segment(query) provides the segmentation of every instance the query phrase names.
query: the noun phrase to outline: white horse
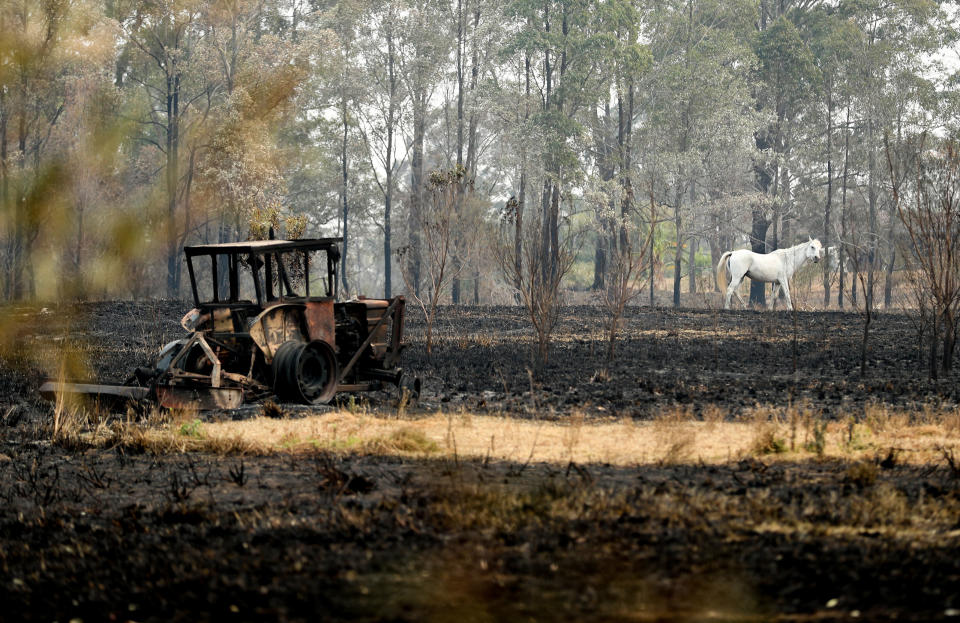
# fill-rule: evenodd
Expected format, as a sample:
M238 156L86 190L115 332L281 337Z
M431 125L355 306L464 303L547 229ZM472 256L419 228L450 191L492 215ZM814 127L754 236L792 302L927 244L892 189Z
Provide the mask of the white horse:
M796 271L808 260L818 262L824 255L823 247L817 238L809 240L789 248L776 250L767 254L758 254L746 249L725 252L720 258L717 268L717 283L720 289L725 291L725 309L730 309L731 298L735 293L742 306L746 304L736 290L745 276L755 281L774 282L773 295L768 304L768 309L773 309L780 289L782 290L788 306L793 309L788 282Z

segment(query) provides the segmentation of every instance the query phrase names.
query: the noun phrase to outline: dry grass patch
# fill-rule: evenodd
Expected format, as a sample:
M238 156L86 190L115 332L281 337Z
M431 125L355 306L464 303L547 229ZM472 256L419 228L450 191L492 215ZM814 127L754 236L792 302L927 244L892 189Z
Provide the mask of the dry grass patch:
M168 412L157 410L143 417L110 420L94 412L66 409L59 411L49 430L50 438L61 447L122 447L152 453L208 452L221 455L283 453L311 453L320 451L411 456L450 456L468 460L578 464L600 463L620 466L701 462L722 463L743 457L761 455L786 460L812 456L879 463L884 455L895 457L895 463L942 463L946 452L956 452L960 442L956 434L956 409L941 413L930 411L913 415L873 408L865 415L827 422L803 405L793 408L758 407L746 418L733 422L723 420L719 410L702 410L699 419L692 410L680 407L668 410L652 421L591 421L583 412L574 412L566 421L552 422L459 412L443 413L414 420L378 417L361 410L343 410L300 418L261 417L239 421L206 422L195 412ZM849 480L862 483L865 478L851 474Z
M603 463L622 466L695 460L718 463L743 453L750 444L749 425L685 420L689 412L674 412L660 420L639 422L630 420L595 423L580 414L565 422L549 422L464 413L440 414L412 421L354 415L341 411L293 420L259 418L236 422L207 423L203 429L207 439L238 436L262 447L293 452L319 449L364 453L411 455L434 455L441 453L467 460L569 463ZM701 434L710 428L710 435Z

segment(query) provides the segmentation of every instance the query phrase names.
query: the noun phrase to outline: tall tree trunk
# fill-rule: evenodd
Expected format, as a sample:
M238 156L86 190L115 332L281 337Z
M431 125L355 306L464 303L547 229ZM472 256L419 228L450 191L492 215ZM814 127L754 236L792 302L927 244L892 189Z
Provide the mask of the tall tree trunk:
M347 274L348 266L349 218L348 187L349 178L348 155L348 132L349 128L347 102L346 98L341 93L341 111L342 129L341 152L341 186L340 190L342 217L342 252L339 267L340 293L346 297L349 293L349 283Z
M177 197L177 189L179 178L179 98L180 77L175 68L172 73L168 75L166 81L166 115L167 119L166 144L166 160L167 226L167 297L176 299L179 295L177 280L179 255L178 242L178 231L176 221Z
M384 231L383 245L384 261L384 298L390 299L392 295L392 276L391 272L392 266L392 259L391 255L392 243L391 223L392 195L390 188L392 184L392 171L388 170L386 174L386 182L388 189L385 199L383 231Z
M689 277L688 289L689 293L693 294L697 292L697 279L696 254L698 249L699 241L698 237L692 237L689 244L688 265L688 279Z
M944 320L943 325L944 334L943 343L943 348L941 360L941 369L946 377L950 374L952 367L952 362L956 341L956 325L954 315L952 309L948 307L944 312L943 317Z
M675 193L674 220L676 240L674 259L673 305L675 308L680 306L681 283L682 273L682 260L683 242L681 209L683 194L682 188L678 185Z
M520 296L519 292L522 285L523 255L523 219L525 207L526 179L526 174L525 169L526 165L525 156L521 157L521 169L518 198L517 202L514 226L514 263L515 277L514 286L517 290L516 297Z
M939 370L937 355L940 344L940 338L939 334L940 324L940 314L935 311L932 315L932 330L931 335L928 366L929 376L930 380L938 380Z
M527 165L526 149L524 145L521 149L521 167L518 200L515 217L514 245L515 281L514 285L517 291L515 295L517 304L520 302L521 277L523 268L523 219L526 206L525 202L527 181L526 177ZM525 51L524 58L525 90L524 105L524 120L528 121L530 113L529 105L530 91L531 62L529 53Z
M766 253L766 237L770 222L765 216L762 207L753 207L752 214L752 225L750 241L751 243L751 250L756 253ZM750 286L750 295L749 300L752 305L762 306L766 304L765 297L765 284L760 281L751 279Z
M896 259L896 249L895 244L891 238L889 245L889 259L886 264L884 290L884 308L889 310L892 306L892 292L894 277L894 271Z
M466 185L465 195L473 195L473 185L467 182L476 179L479 153L479 121L475 101L472 101L468 119L466 168L467 174L464 181ZM472 32L474 33L472 44L470 90L471 97L475 97L479 73L479 47L476 35L479 29L482 9L478 0L474 6L473 15L474 20ZM480 274L477 257L474 257L473 286L473 305L479 305L479 292Z
M878 197L877 180L878 174L876 165L875 142L875 124L872 118L868 119L868 163L869 167L868 190L869 219L869 232L867 266L867 282L864 294L864 303L868 308L873 309L874 293L875 266L877 258L877 209Z
M714 213L710 215L710 234L707 239L710 251L711 263L711 267L716 267L723 252L719 234L720 224L720 219L718 214ZM711 289L715 292L720 292L719 287L714 278Z
M596 237L594 259L594 276L591 289L595 291L605 290L608 256L612 256L613 244L616 244L615 238L611 240L615 235L613 223L604 212L597 214L598 228ZM610 144L609 123L611 116L609 102L604 105L604 115L602 119L595 113L593 118L594 124L594 133L597 167L601 181L608 182L614 178L614 168L611 158L612 149ZM613 213L615 206L615 201L612 196L607 203L606 209ZM619 125L622 129L622 118L623 112L621 107L619 111L620 120Z
M553 186L551 199L549 223L550 233L550 274L552 278L556 276L559 269L559 214L560 192L560 184L556 182Z
M844 156L841 207L841 233L838 248L839 246L838 260L839 258L839 278L837 300L839 309L844 309L844 297L846 264L847 222L846 214L847 210L847 198L849 163L849 146L850 132L849 130L850 112L849 102L848 101L844 129Z
M479 122L475 100L472 99L467 122L467 152L465 166L468 179L475 179L478 163L478 128ZM473 26L472 30L473 36L471 43L472 47L469 90L471 97L475 99L479 74L479 47L476 34L479 30L481 15L480 1L476 0L473 12Z
M896 261L896 252L895 229L896 224L899 220L896 213L895 203L891 200L889 204L887 234L888 255L889 260L886 264L884 291L884 308L889 309L892 305L892 292L894 280L894 273Z
M5 213L11 213L8 161L7 129L8 123L8 114L5 89L0 89L0 209ZM11 284L12 267L9 263L9 254L7 254L7 266L3 273L3 281L0 285L5 298L9 298L10 294L9 288ZM5 242L9 245L11 236L10 231L4 231L7 238ZM0 29L4 28L4 20L0 16Z
M654 243L656 239L655 233L656 227L656 223L651 223L651 227L654 231L651 235L651 243L648 250L649 256L649 303L652 309L655 305L655 280L656 276L655 253L655 245Z
M824 210L824 224L822 246L827 249L830 245L830 235L831 215L833 196L833 174L832 137L833 127L832 123L833 107L833 85L831 76L827 84L827 185L826 204ZM831 273L829 257L828 261L824 263L822 276L824 295L824 307L829 309L830 301L830 289Z
M459 168L464 166L464 133L465 65L466 27L464 13L463 0L457 0L456 14L457 22L456 59L455 57L457 90L456 157L456 164ZM454 234L454 252L452 258L452 262L455 274L451 281L451 302L455 305L460 304L461 288L461 281L459 277L460 263L461 259L456 251L456 238L457 234ZM461 210L462 193L458 193L454 210Z
M26 118L28 93L27 88L26 71L21 74L17 132L18 140L18 160L19 180L16 185L13 227L11 261L13 270L11 275L12 285L10 298L17 300L22 299L25 291L25 277L27 258L26 240L27 234L25 225L27 216L25 213L26 205L24 182L27 157L27 150L28 130Z
M425 93L416 94L413 109L413 118L414 132L411 161L410 203L408 222L410 277L415 295L419 296L420 290L421 256L420 249L420 229L423 225L421 218L424 195L423 170L426 117L425 112L426 103Z
M601 222L596 238L594 258L594 277L590 290L599 291L605 289L605 277L607 270L607 246L609 238L607 233L605 224Z
M388 51L387 60L389 98L386 133L387 141L385 164L385 195L383 228L384 236L383 242L384 264L384 298L392 298L392 243L391 222L394 162L394 136L396 116L397 79L395 69L395 43L393 35L393 15L386 35L387 47Z
M553 185L549 177L545 177L543 186L541 200L540 247L541 276L544 282L548 282L550 275L550 241L551 241L549 220L550 208L550 203Z
M619 245L621 254L628 248L628 242L627 221L631 212L633 196L631 173L632 161L632 122L634 111L634 85L632 78L628 81L626 110L624 114L622 103L619 107L618 119L620 131L618 133L620 140L621 185L623 190L623 200L621 206L620 216L621 220Z

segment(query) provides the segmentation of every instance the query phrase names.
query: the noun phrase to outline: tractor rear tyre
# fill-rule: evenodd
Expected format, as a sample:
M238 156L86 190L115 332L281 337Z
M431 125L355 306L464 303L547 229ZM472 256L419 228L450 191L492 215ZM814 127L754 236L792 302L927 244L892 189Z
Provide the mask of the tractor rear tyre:
M307 343L292 340L284 343L278 348L273 358L274 392L281 401L308 404L327 404L336 394L339 368L334 350L327 342L316 340Z

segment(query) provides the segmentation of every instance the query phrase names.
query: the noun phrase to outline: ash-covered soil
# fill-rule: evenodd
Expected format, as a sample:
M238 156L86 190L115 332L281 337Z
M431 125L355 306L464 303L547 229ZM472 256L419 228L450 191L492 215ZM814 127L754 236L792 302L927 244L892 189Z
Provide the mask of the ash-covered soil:
M445 307L438 312L432 354L426 355L423 315L409 303L403 366L424 379L421 409L450 408L515 415L562 416L575 409L591 415L646 418L678 406L700 413L708 404L736 416L757 405L781 406L806 401L828 418L851 415L868 402L903 408L960 402L960 372L935 381L928 380L925 347L920 344L915 318L905 313L876 313L868 331L866 375L860 375L863 316L850 312L779 312L628 308L610 360L602 307L588 306L566 308L555 333L547 366L539 371L532 356L537 342L522 307ZM190 306L182 302L148 301L82 304L58 309L16 309L13 337L0 364L0 409L43 411L35 390L45 377L57 377L65 346L87 365L80 374L104 382L123 382L136 367L150 364L162 345L185 334L178 322ZM390 406L385 393L366 396L374 408Z
M960 464L946 448L943 461L925 466L880 459L864 475L843 459L778 461L765 457L732 460L724 465L674 464L636 466L532 464L463 460L453 455L417 459L324 452L257 456L146 452L132 445L107 448L62 447L49 442L52 409L35 394L44 377L57 375L64 346L83 355L90 377L121 382L134 367L147 364L162 344L181 335L178 321L189 306L174 302L118 303L10 311L0 381L0 620L494 621L505 620L934 620L960 616ZM735 418L753 406L808 402L826 418L856 416L868 402L903 408L957 404L958 378L928 382L910 316L878 313L871 328L866 377L859 370L862 318L858 314L629 309L614 361L607 361L600 309L583 307L565 311L546 369L531 373L532 336L522 310L510 308L443 308L433 355L425 354L423 320L410 313L404 367L424 376L422 403L404 418L440 408L550 419L560 426L574 409L591 417L652 417L679 406L696 415L711 407ZM366 397L373 412L396 413L387 392Z
M547 367L531 379L535 342L522 308L441 309L438 341L431 358L417 343L424 338L422 322L412 321L413 346L405 361L425 377L425 402L431 405L450 403L468 408L521 413L552 411L561 414L577 408L589 413L645 418L679 405L699 413L708 404L725 410L733 417L758 404L780 406L805 400L828 417L847 415L869 402L907 408L930 403L956 404L960 399L958 374L930 383L912 316L902 313L876 314L869 329L866 376L860 373L863 317L855 313L827 312L781 312L688 310L628 308L611 361L603 329L604 313L598 306L566 309L555 335Z

